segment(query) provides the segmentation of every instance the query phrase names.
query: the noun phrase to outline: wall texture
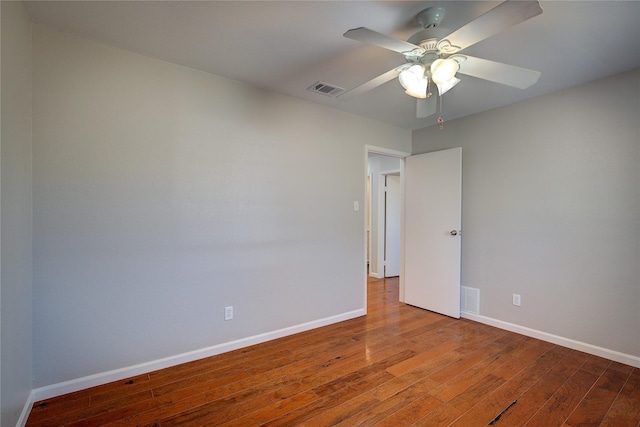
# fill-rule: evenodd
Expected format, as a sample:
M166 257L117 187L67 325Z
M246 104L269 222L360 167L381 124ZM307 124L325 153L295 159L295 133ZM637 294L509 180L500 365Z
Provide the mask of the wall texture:
M263 92L233 81L37 27L34 31L34 386L40 387L179 354L364 308L364 209L354 213L353 201L365 202L364 144L410 151L411 132L284 96ZM224 306L234 305L235 320L224 322Z
M418 154L458 146L463 147L463 200L462 285L481 288L481 315L631 355L640 357L640 167L640 70L610 78L447 123L443 132L436 127L413 132L413 153ZM522 294L522 307L516 307L511 304L512 293Z
M32 170L31 166L32 136L31 131L32 103L31 99L32 75L31 23L22 2L4 2L0 3L1 13L1 83L0 184L0 338L0 425L16 426L32 388Z

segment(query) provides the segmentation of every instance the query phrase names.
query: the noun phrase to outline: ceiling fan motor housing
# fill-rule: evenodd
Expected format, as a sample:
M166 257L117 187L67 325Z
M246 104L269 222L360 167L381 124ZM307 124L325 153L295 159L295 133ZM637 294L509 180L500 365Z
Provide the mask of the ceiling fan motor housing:
M442 7L431 7L421 11L417 16L417 20L424 29L418 32L409 38L408 42L421 47L426 53L416 60L422 63L432 62L433 60L441 58L441 53L438 48L438 42L451 32L447 29L439 27L440 24L445 15L445 9ZM405 56L408 62L412 62L416 61L415 56Z
M438 51L437 44L441 39L447 36L451 31L447 29L442 27L432 27L420 31L416 33L407 40L408 42L421 47L426 51L431 51L435 52Z
M424 29L428 28L437 27L441 22L445 15L445 9L441 7L431 7L421 11L417 16L417 20Z
M413 35L408 41L408 42L421 47L424 51L417 55L415 53L405 54L405 58L407 62L416 63L420 63L428 65L435 60L443 57L443 55L438 48L438 43L440 40L439 35L446 35L449 30L437 28L430 28L421 31Z

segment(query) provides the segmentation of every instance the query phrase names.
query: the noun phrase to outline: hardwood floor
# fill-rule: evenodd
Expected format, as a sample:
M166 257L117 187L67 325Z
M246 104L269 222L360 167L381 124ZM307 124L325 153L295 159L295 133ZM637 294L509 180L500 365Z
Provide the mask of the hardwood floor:
M367 316L227 353L36 403L28 420L27 426L255 426L327 426L331 425L422 426L632 426L640 426L640 369L463 319L457 320L398 303L398 279L373 280L368 283L369 306Z

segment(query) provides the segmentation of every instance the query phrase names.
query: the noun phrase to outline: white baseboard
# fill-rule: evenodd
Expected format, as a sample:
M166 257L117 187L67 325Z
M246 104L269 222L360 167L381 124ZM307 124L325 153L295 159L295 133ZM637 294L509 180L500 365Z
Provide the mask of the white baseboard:
M506 330L548 342L601 357L635 367L640 368L640 357L627 354L597 346L552 334L507 322L492 318L467 312L461 311L461 317Z
M36 400L34 398L34 391L32 390L29 395L26 402L19 419L16 425L16 427L25 427L30 413L33 405Z
M25 407L27 417L33 403L42 400L127 378L208 357L275 339L362 316L366 314L366 310L360 309L337 315L249 337L161 359L123 368L84 377L34 389L30 396L30 400Z

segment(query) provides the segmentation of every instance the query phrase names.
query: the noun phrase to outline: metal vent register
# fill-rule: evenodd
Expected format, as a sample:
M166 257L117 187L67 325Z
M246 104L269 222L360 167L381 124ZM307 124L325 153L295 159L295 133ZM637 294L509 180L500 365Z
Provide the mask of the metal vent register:
M307 88L307 90L325 95L334 97L344 92L345 89L319 81Z
M463 286L461 286L461 302L460 307L462 312L463 311L475 314L479 314L480 294L480 289Z

